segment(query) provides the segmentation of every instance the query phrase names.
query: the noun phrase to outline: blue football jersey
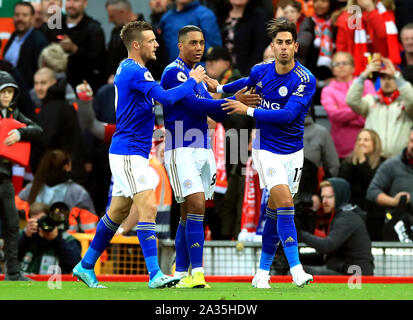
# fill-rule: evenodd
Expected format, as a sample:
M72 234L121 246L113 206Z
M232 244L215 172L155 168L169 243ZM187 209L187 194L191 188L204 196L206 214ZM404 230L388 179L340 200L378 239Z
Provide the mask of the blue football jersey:
M256 93L261 96L261 102L256 108L266 110L281 110L285 108L287 103L294 105L296 116L287 123L276 123L269 121L264 121L263 116L265 115L264 111L261 116L261 120L256 119L256 127L260 131L253 143L254 149L263 149L278 154L290 154L303 149L304 120L310 108L316 87L316 80L312 73L297 61L293 69L286 74L277 74L275 67L275 60L274 62L258 64L252 68L249 78L249 84L255 87Z
M207 112L203 113L195 112L190 112L191 106L184 105L184 101L179 101L173 104L163 104L163 112L165 129L167 130L165 150L175 149L181 147L210 148L208 135ZM191 68L179 57L166 67L162 75L160 85L166 90L180 85L188 79ZM212 99L211 95L208 93L206 85L202 82L194 88L195 94L198 99Z
M120 63L114 79L115 93L116 130L113 136L109 152L113 154L130 155L139 155L148 159L151 148L155 117L154 108L154 100L148 97L148 92L155 86L159 85L153 78L148 69L131 59L126 59Z

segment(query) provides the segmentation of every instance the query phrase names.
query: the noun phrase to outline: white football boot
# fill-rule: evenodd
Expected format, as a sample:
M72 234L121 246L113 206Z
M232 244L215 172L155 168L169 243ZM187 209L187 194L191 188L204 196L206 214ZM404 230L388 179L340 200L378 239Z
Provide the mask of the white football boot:
M252 287L256 288L267 289L271 289L271 286L269 285L270 279L271 278L270 275L264 273L258 272L257 272L252 281Z
M290 272L292 276L293 280L293 281L296 285L297 286L302 288L303 287L313 281L313 276L305 272L301 264L299 264L290 269Z

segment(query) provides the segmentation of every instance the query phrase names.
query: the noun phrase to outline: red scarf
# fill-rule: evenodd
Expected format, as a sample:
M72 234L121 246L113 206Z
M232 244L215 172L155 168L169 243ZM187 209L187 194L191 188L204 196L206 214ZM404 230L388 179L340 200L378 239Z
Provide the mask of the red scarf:
M401 64L401 59L400 50L401 46L398 39L398 31L395 22L394 12L386 10L383 4L379 1L376 6L377 10L383 19L385 24L386 32L386 37L388 52L387 58L388 58L396 65ZM363 71L364 71L368 62L368 58L372 53L368 52L367 43L367 31L364 20L360 17L360 24L356 28L354 34L354 50L353 54L355 62L355 75L359 75Z
M246 167L246 174L244 192L244 196L242 209L241 226L241 230L245 229L249 232L256 232L260 216L261 198L261 190L260 190L258 174L255 168L253 167L252 158L250 157L247 162Z
M386 29L386 36L388 52L388 57L393 63L393 64L397 65L401 63L401 58L400 51L401 47L400 43L398 39L398 31L395 22L394 11L387 11L385 7L380 0L376 5L378 11L385 21Z
M320 43L319 48L319 61L321 57L326 57L331 59L332 54L333 50L332 29L331 20L329 19L327 20L321 17L313 16L312 18L315 24L315 39L319 39L318 42Z
M367 33L365 28L364 23L362 18L360 18L360 23L354 31L354 50L353 54L355 63L355 75L359 75L365 68L367 64L367 55L369 54L367 48Z
M398 98L400 94L399 90L394 91L390 96L386 95L388 96L384 95L384 94L381 88L377 91L377 94L380 102L385 104L388 106L392 103Z
M222 194L225 194L228 185L227 180L227 176L225 162L226 162L225 155L225 129L221 123L217 123L216 128L214 133L213 148L216 164L217 171L216 172L216 182L215 191Z

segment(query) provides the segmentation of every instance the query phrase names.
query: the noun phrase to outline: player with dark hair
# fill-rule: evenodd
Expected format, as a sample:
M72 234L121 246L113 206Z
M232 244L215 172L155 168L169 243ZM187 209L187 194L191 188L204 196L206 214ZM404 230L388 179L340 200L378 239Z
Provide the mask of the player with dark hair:
M305 273L299 260L296 229L294 222L294 207L293 196L297 193L303 165L303 144L304 120L310 107L315 90L316 81L311 72L294 59L298 49L296 25L284 19L276 19L269 22L268 33L271 39L271 47L275 57L275 61L258 64L252 68L250 76L222 86L215 80L206 78L211 92L233 92L246 86L254 88L261 97L261 102L258 108L252 108L238 101L229 100L223 105L225 110L230 114L236 113L256 118L257 134L253 144L252 154L254 163L259 173L260 186L270 191L270 196L266 211L266 219L262 239L262 251L259 269L252 282L253 287L260 288L270 288L269 282L270 278L269 271L280 240L289 264L292 277L296 285L301 287L313 280L312 276Z
M121 223L129 214L131 204L135 205L139 213L139 222L137 226L137 234L143 253L150 277L149 288L161 288L171 286L177 283L179 279L164 275L158 266L157 245L155 230L156 207L156 198L153 190L154 184L149 173L149 155L152 142L152 135L155 117L154 110L154 100L158 101L163 104L172 104L189 94L193 94L194 87L205 78L205 71L201 66L189 73L189 80L177 88L165 91L153 78L151 74L145 66L148 61L156 59L155 52L158 46L152 27L149 23L140 21L127 23L121 31L121 37L128 51L128 58L122 61L117 70L114 81L116 97L115 101L116 119L116 131L113 136L109 152L109 161L114 180L111 203L107 213L102 218L98 224L95 236L82 260L73 270L73 275L90 287L97 288L103 288L98 282L94 270L96 261L109 244Z
M196 86L193 96L188 96L173 104L163 105L166 133L165 164L177 202L181 204L181 217L175 239L176 251L176 269L175 276L183 279L175 287L180 288L203 288L209 286L205 283L204 272L202 265L204 238L204 231L203 224L205 209L205 200L213 198L216 176L216 168L215 159L208 138L208 130L207 115L218 122L228 117L221 106L226 100L214 100L208 92L205 84L201 83ZM188 25L180 29L178 36L179 57L166 67L161 78L161 84L166 90L175 87L187 81L189 73L202 58L205 46L204 36L202 30L196 26ZM256 104L259 100L257 95L243 95L242 90L236 94L236 98L242 100L247 99L246 103ZM192 267L192 275L187 274L190 263Z

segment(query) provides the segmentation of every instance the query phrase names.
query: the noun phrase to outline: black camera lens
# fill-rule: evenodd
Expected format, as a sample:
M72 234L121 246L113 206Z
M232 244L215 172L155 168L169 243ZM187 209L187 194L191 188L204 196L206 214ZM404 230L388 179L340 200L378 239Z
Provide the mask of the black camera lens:
M54 220L57 227L59 231L64 231L68 229L69 227L68 219L70 210L68 206L63 202L56 202L51 205L49 212L49 216Z
M44 216L40 218L37 223L38 223L39 228L43 230L45 232L50 232L54 229L56 225L54 220L50 217L48 216Z

